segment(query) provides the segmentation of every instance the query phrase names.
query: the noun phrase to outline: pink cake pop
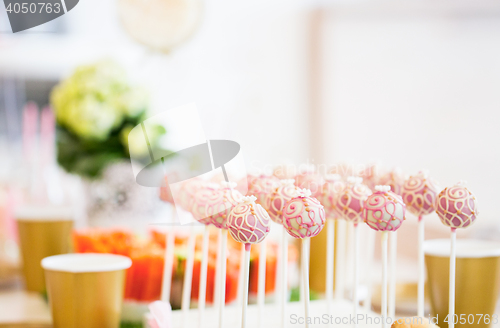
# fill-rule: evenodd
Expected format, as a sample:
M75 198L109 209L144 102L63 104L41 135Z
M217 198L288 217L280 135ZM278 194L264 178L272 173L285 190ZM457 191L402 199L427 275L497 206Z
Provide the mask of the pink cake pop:
M461 228L465 228L472 224L476 220L478 213L478 205L475 197L462 183L458 183L450 188L446 188L439 193L436 203L436 211L443 224L453 229Z
M430 214L435 210L436 202L436 198L439 190L436 184L432 179L428 178L426 172L420 172L415 176L410 176L405 182L402 189L402 197L410 212L420 218L421 216Z
M261 205L264 205L267 194L271 193L277 186L278 188L279 180L275 176L262 174L258 176L248 176L248 184L249 182L248 191L248 195L253 195L257 198L256 202Z
M363 177L363 181L366 186L368 186L373 192L376 185L380 184L380 177L381 179L380 172L380 166L377 164L370 164L362 171L360 175Z
M325 209L327 217L334 219L340 217L341 213L338 211L337 204L337 198L344 189L346 184L342 180L340 174L330 174L325 177L325 182L323 185L320 200Z
M255 203L256 197L253 196L242 197L242 202L233 207L228 217L227 223L228 229L233 239L241 243L245 244L246 248L249 249L250 245L263 241L270 231L270 218L268 214L261 205Z
M362 215L363 207L365 202L369 195L371 195L371 190L365 185L361 183L363 179L359 177L349 177L347 185L341 193L337 198L336 206L342 218L352 222L356 225L363 220Z
M179 196L176 205L180 205L184 209L187 211L191 211L193 206L194 201L194 197L197 191L208 183L206 181L199 178L192 179L181 182L181 185L179 189Z
M219 207L224 202L223 197L223 192L218 184L211 183L207 183L196 191L192 204L191 212L196 220L204 224L208 225L212 223L211 217Z
M305 188L297 191L298 195L287 202L284 207L283 212L283 224L289 234L293 237L303 239L301 238L312 237L318 235L324 226L326 216L323 205L315 198L311 196L311 192Z
M295 178L295 184L300 188L304 188L310 190L313 197L319 197L321 193L323 181L322 176L315 172L314 166L310 165L299 174Z
M376 186L373 194L368 197L364 204L363 217L369 227L377 231L396 231L405 219L405 215L406 207L400 196L390 191L390 186Z
M391 187L391 191L398 195L402 195L402 192L403 186L405 182L404 176L400 169L396 168L384 174L379 180L380 185L387 185Z
M274 222L279 224L283 224L283 209L286 203L293 198L297 197L299 188L294 185L294 179L286 179L284 180L280 180L280 185L271 193L267 195L264 207L267 211Z
M220 184L221 186L220 190L222 194L222 198L218 198L219 202L208 208L207 213L212 224L216 227L220 229L227 229L227 219L233 207L240 203L242 200L243 196L240 192L235 189L237 183L231 182L222 181Z

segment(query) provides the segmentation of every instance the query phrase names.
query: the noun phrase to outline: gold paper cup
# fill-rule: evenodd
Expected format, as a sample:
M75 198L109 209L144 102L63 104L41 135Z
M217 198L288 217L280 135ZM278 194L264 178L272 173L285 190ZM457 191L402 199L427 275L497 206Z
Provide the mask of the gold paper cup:
M36 292L45 292L45 283L44 272L40 264L42 259L49 256L68 253L71 251L71 232L73 225L73 215L71 208L63 207L48 207L44 206L36 207L20 207L15 214L17 221L22 259L23 263L23 272L25 280L26 290Z
M473 327L477 328L488 327L499 318L494 317L495 309L500 290L500 243L487 241L477 240L457 239L456 281L455 327ZM428 288L433 317L438 316L439 327L448 327L448 323L444 321L448 314L449 269L450 239L437 239L424 242L424 248L428 279Z
M42 266L45 271L48 295L51 309L54 328L118 328L120 324L120 316L124 290L125 270L131 266L132 262L128 257L110 254L97 254L87 253L85 254L71 254L51 256L42 260Z

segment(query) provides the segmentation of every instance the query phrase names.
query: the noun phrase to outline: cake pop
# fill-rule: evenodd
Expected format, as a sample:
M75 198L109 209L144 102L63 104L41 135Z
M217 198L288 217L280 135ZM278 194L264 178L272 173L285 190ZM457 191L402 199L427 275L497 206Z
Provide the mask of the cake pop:
M453 229L461 228L465 228L472 224L476 220L478 213L478 208L477 201L474 195L465 187L463 183L459 183L449 188L446 188L439 193L436 203L436 211L443 224Z
M373 194L368 197L364 204L363 214L363 218L370 228L379 231L396 231L405 219L405 205L401 197L390 191L390 186L376 186Z
M340 217L340 214L336 207L336 199L340 193L345 187L345 185L339 174L332 174L325 176L325 182L323 185L320 200L324 206L326 215L330 222L326 222L327 236L326 261L326 295L328 310L328 312L331 312L333 299L334 273L335 230L335 222L332 220ZM339 242L338 253L345 251ZM342 260L343 262L343 257L337 257L338 266ZM338 278L337 283L337 288L341 287L340 281Z
M325 182L322 187L322 190L320 198L321 204L324 206L326 214L328 218L338 218L341 214L337 207L337 198L344 189L346 184L342 180L340 174L330 174L325 177Z
M409 177L404 183L401 194L409 212L419 217L432 213L435 209L437 195L439 190L436 183L431 179L427 175L425 172L419 172L417 175Z
M418 304L417 308L419 317L424 317L425 270L425 260L423 246L425 238L425 230L423 216L431 213L435 210L437 194L439 190L435 182L427 176L426 171L420 171L417 175L409 177L404 183L401 192L404 201L407 206L409 212L419 217L418 218L418 264L419 268L418 291Z
M381 179L380 172L380 166L377 164L370 164L359 174L363 177L363 181L366 186L367 186L373 191L375 190L375 186L379 184L380 184L380 177Z
M248 303L248 287L249 277L250 255L251 244L263 242L270 231L270 218L268 214L261 205L255 203L256 197L252 196L242 197L242 202L233 207L228 217L228 229L233 239L245 245L244 268L243 279L244 277L243 291L242 328L246 328L246 318Z
M273 192L267 195L264 208L267 210L272 220L278 224L283 224L283 209L287 202L293 198L298 196L298 192L299 188L294 185L294 179L285 179L280 181L279 186L273 190ZM282 326L285 326L286 322L286 302L288 295L287 272L288 245L287 234L287 230L282 226L281 253L280 251L281 257L278 258L279 268L281 275L281 281L282 295L281 304ZM261 268L260 263L259 265L259 271Z
M309 293L309 256L310 238L319 234L325 224L326 216L324 209L317 199L311 196L311 192L305 188L298 191L298 196L288 201L283 210L283 225L291 236L302 240L302 249L301 262L303 291L304 296L302 297L305 307L305 317L309 318L309 304L310 300Z
M340 217L352 223L353 231L352 245L353 255L353 275L354 279L353 298L353 316L357 318L358 306L359 308L358 289L359 285L358 272L358 265L359 257L358 253L359 245L358 247L359 233L358 224L362 219L362 213L364 202L371 193L371 190L365 185L361 183L364 180L360 177L349 177L347 184L341 193L337 198L336 205L337 210L340 212Z
M243 196L239 191L235 189L237 183L222 181L219 188L220 197L213 198L214 201L207 208L207 216L206 220L218 229L219 250L217 255L216 278L216 285L215 289L217 294L216 301L219 307L219 327L223 326L224 311L225 303L226 271L227 226L227 219L233 207L242 201Z
M387 185L391 187L391 191L396 194L398 195L402 195L402 192L403 186L405 182L404 176L400 169L396 168L384 174L383 174L379 180L380 185Z
M315 169L313 165L309 165L299 174L295 178L295 184L300 188L304 188L310 190L313 197L319 197L321 193L323 181L322 176L315 172Z
M341 217L347 220L353 222L356 226L362 219L362 212L364 203L368 197L371 193L371 191L366 185L362 184L363 179L359 177L349 177L348 182L344 189L341 193L337 198L336 206L341 215Z
M202 187L208 183L206 181L199 178L194 178L192 179L186 180L180 183L180 187L178 189L178 195L179 195L177 203L184 209L187 211L191 211L193 206L194 201L196 192Z
M264 206L271 218L275 223L282 224L283 218L283 209L286 203L290 200L298 195L298 190L299 188L294 185L294 179L286 179L284 180L280 180L279 186L275 188L272 192L267 195Z
M283 225L291 236L295 238L300 238L313 237L319 234L325 223L326 216L323 205L315 198L311 196L311 192L306 189L297 190L298 195L287 202L283 209Z
M218 202L207 208L207 215L209 215L210 222L216 227L220 229L227 229L227 218L233 207L242 201L243 196L240 192L235 189L237 183L231 182L221 181L219 190L222 194L222 198L217 198Z
M233 239L241 243L245 244L248 249L250 245L263 241L270 231L270 218L268 214L261 205L255 203L257 198L254 196L245 196L240 203L233 207L228 217L228 221L227 223L229 232Z
M401 197L390 191L390 186L375 186L375 192L365 201L363 212L363 218L370 228L382 232L381 240L382 244L382 300L381 304L382 326L383 328L387 327L387 289L388 285L387 270L387 232L395 233L405 219L405 205Z
M193 201L192 202L191 212L196 220L204 224L208 225L212 223L211 217L210 216L217 213L216 209L218 210L220 205L224 203L223 196L223 192L218 184L211 183L207 183L200 188L195 192Z
M279 180L275 176L262 174L258 176L248 176L248 194L256 197L256 203L260 204L260 205L264 206L267 195L273 191L277 186L278 188Z
M439 193L436 202L436 211L443 224L451 228L451 236L449 280L449 313L448 318L455 318L455 288L456 266L456 228L465 228L469 226L476 220L478 213L478 208L477 201L474 195L465 187L463 182L460 182L450 188L446 188ZM450 328L454 327L455 321L450 319L448 322Z

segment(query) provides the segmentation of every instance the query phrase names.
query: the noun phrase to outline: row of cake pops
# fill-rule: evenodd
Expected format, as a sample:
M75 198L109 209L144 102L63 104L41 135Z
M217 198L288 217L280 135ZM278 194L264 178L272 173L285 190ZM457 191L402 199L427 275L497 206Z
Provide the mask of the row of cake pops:
M313 170L304 170L292 180L281 180L272 175L248 176L248 194L255 195L255 198L244 198L235 185L230 183L216 185L197 180L186 183L181 190L180 205L191 212L196 219L206 224L212 224L222 230L220 258L225 258L225 240L228 227L232 238L246 245L244 263L245 272L243 278L248 281L248 253L250 244L264 241L270 227L268 218L284 226L284 230L293 237L303 239L301 272L306 315L308 311L308 270L309 238L317 235L324 226L326 216L330 219L342 218L352 222L354 229L354 294L353 311L356 315L359 303L357 299L358 255L357 246L358 224L364 220L373 230L382 231L383 266L382 315L387 317L387 231L395 232L400 226L405 218L406 204L410 211L419 217L419 240L423 241L423 223L422 216L431 213L438 206L438 214L443 222L454 229L468 226L475 218L477 214L475 197L463 186L459 185L443 190L438 196L436 184L423 173L404 180L396 170L382 176L371 173L365 183L374 189L374 194L359 178L349 177L346 182L340 175L328 175L324 178ZM331 305L333 286L333 224L329 224L327 243L327 301ZM285 325L287 282L286 272L287 239L282 237L281 273L282 277L282 321ZM220 320L222 327L224 302L224 278L219 275ZM419 316L423 314L423 275L419 276ZM206 261L202 262L200 285L206 274ZM419 256L420 272L423 272L423 256ZM390 186L376 187L377 182L384 182ZM200 287L200 300L204 300L203 294L204 288ZM168 193L163 192L163 199L168 200ZM419 242L419 254L423 254L421 244ZM262 298L258 305L263 307L263 292ZM220 267L220 272L224 273L226 268ZM312 189L314 194L302 188ZM200 304L201 312L205 304ZM261 259L265 258L265 254L261 254ZM266 281L260 277L259 282ZM245 295L248 288L244 288ZM246 298L243 303L246 307Z

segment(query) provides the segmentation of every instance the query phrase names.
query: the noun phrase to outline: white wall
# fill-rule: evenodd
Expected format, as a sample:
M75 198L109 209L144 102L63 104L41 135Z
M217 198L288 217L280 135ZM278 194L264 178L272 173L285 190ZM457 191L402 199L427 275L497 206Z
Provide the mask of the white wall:
M498 197L500 154L499 148L500 128L500 17L498 5L490 2L460 1L457 6L450 2L442 1L435 5L431 2L410 1L377 6L373 4L332 8L324 25L324 66L323 83L324 136L328 142L325 150L328 161L343 160L354 162L380 161L391 166L399 166L409 173L413 173L426 168L444 187L463 179L480 200L481 220L499 220L496 208Z
M7 35L0 42L0 74L4 73L39 78L57 78L70 73L74 66L104 57L113 57L124 63L138 80L152 88L154 111L161 111L195 101L200 110L208 139L225 138L240 142L249 164L253 161L276 164L286 159L296 162L305 161L308 151L307 88L307 8L310 2L306 0L268 0L238 1L230 0L204 1L205 9L202 24L194 37L168 54L155 53L133 42L121 28L116 10L116 0L86 0L79 3L77 7L61 18L66 20L71 34L64 37L56 37L47 34ZM100 10L94 11L98 3Z

